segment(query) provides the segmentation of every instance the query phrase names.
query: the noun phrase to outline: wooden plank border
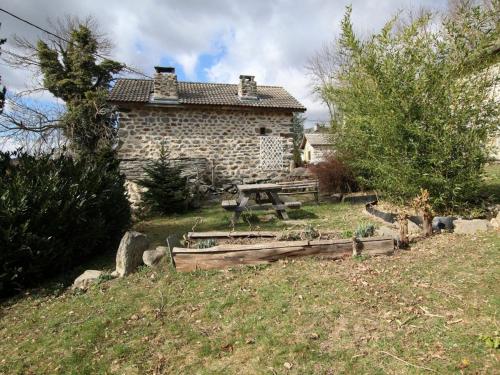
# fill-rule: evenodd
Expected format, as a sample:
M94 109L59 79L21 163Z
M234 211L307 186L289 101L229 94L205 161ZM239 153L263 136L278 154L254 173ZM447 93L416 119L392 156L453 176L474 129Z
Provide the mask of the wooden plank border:
M395 246L393 239L388 237L374 237L370 238L329 240L293 241L276 241L254 244L225 244L203 249L180 248L176 247L172 249L172 254L177 271L192 271L200 269L222 269L242 265L250 265L270 263L286 257L317 256L323 258L334 259L343 258L355 255L367 255L372 256L393 254Z

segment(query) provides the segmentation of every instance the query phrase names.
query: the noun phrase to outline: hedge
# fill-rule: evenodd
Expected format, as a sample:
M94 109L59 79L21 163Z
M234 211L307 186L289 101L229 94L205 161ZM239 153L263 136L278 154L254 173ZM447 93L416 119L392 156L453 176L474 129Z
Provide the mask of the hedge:
M119 164L111 151L98 155L75 158L65 155L57 155L53 153L33 156L23 152L8 153L0 152L0 295L10 295L23 288L31 286L48 277L70 268L94 255L116 247L123 233L130 226L130 209L123 183L125 178L119 172Z

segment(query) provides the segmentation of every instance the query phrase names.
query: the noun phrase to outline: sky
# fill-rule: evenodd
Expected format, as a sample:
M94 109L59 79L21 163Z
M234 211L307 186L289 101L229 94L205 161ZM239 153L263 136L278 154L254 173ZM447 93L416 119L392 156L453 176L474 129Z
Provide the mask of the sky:
M353 10L352 15L355 31L361 35L367 35L380 29L384 23L400 10L412 8L445 9L447 0L354 0L350 1L336 0L209 0L84 0L2 0L0 7L45 28L51 29L49 20L68 15L94 16L114 44L111 56L116 60L138 68L151 76L155 65L175 66L179 80L236 83L240 74L254 75L258 84L282 86L308 108L306 127L318 122L328 121L328 111L311 92L311 82L306 69L309 58L324 45L338 36L342 18L347 4L352 4ZM5 14L0 12L0 36L8 39L4 49L12 48L9 38L13 33L33 40L43 37L43 33ZM32 73L13 69L0 62L0 73L3 83L13 92L29 88L33 81ZM34 99L50 102L53 98L47 93Z

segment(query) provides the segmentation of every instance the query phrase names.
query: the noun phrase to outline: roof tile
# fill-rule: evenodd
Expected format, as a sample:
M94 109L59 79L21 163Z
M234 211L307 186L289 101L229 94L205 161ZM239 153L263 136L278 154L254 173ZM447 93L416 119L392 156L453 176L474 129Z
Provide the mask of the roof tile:
M299 111L305 111L305 107L286 91L284 88L276 86L258 86L258 100L240 100L237 94L239 85L233 84L187 82L178 81L179 104L208 105L236 106L291 109ZM121 102L144 103L150 102L153 91L153 81L141 79L118 79L111 91L109 100L113 102Z

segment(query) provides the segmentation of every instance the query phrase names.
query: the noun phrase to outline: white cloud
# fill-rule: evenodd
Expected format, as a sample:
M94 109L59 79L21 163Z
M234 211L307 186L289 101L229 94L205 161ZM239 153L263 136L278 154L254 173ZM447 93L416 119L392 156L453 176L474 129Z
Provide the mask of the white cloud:
M224 52L221 57L205 70L209 79L218 82L236 82L239 74L255 74L258 84L282 85L308 107L307 114L311 120L324 120L328 118L326 108L314 100L310 88L305 66L309 57L327 41L332 39L338 32L341 18L349 1L313 0L308 1L266 0L238 1L229 0L207 1L200 0L166 1L144 0L111 0L107 1L95 0L82 1L74 0L57 0L41 2L36 0L4 0L2 6L13 13L46 27L48 17L61 17L67 14L84 16L90 13L97 18L103 30L108 33L115 45L113 57L152 74L153 66L159 64L161 59L167 57L180 66L190 80L196 79L196 70L200 55L214 52L220 45ZM353 2L353 22L360 33L365 34L379 28L399 9L411 6L443 7L447 0L434 1L430 0L391 0L383 1L359 0ZM27 37L37 38L41 33L5 15L0 13L1 26L0 35L7 36L14 32ZM28 75L22 72L8 70L4 65L0 65L0 71L7 86L16 90L29 84Z

